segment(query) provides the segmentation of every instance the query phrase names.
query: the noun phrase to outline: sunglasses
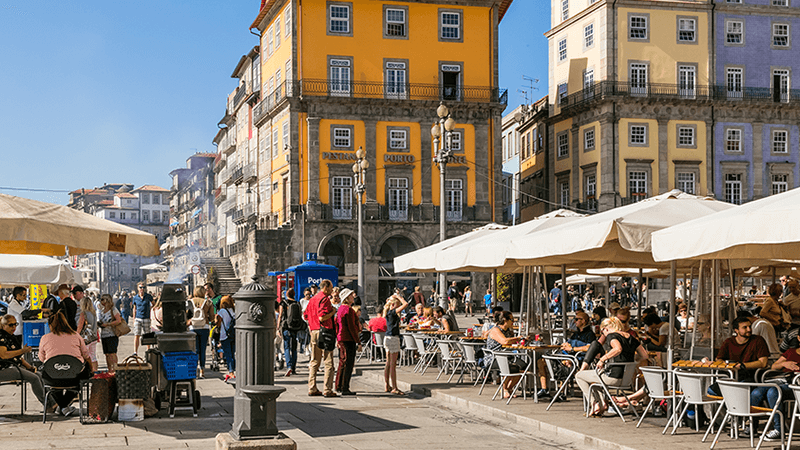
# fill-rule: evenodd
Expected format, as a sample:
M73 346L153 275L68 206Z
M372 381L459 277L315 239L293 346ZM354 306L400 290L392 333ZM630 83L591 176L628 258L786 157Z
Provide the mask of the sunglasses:
M6 326L12 327L14 327L18 326L18 323L11 323Z

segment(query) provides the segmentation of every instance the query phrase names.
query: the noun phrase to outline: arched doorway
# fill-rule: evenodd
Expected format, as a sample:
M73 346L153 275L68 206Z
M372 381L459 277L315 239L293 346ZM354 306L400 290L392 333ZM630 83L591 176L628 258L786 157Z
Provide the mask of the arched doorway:
M395 287L402 289L406 288L405 292L406 298L412 293L414 288L418 283L418 278L417 274L396 274L394 271L394 258L416 250L417 246L407 237L398 235L390 237L384 241L380 248L379 254L380 258L379 269L379 304L383 305L381 301L391 295Z
M337 267L339 274L339 279L338 284L354 289L357 287L357 271L351 266L349 271L346 266L352 265L357 265L358 259L358 242L356 238L346 234L338 234L330 239L324 246L320 255L325 263Z

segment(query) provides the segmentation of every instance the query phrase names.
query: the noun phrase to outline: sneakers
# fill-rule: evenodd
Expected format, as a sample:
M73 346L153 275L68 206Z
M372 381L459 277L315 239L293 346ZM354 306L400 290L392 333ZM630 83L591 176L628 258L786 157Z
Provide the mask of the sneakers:
M357 395L356 392L351 391L347 390L348 391L342 391L341 394L343 396L353 396Z
M767 432L765 436L765 440L767 441L771 441L780 440L781 436L779 431L775 429L772 429Z
M290 369L286 372L285 377L289 377L291 376L293 372L292 369Z
M547 389L541 389L537 392L537 396L540 397L550 397L550 395Z
M65 417L67 417L73 414L77 411L77 408L76 408L72 406L66 406L68 407L61 408L60 413Z

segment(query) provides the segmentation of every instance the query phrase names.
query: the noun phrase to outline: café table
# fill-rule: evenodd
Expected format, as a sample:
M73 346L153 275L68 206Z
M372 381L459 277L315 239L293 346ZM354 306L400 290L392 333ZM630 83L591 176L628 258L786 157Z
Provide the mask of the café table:
M523 346L514 344L515 345L504 345L503 348L506 349L526 352L531 358L532 371L534 378L534 382L538 382L538 368L536 362L536 352L542 353L560 349L560 345L527 345ZM538 403L538 390L534 388L534 393L533 397L535 403Z

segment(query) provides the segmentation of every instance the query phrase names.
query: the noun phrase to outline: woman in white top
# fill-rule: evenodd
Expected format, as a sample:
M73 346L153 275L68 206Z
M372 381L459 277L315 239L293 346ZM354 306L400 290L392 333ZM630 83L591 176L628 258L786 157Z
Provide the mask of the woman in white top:
M204 371L206 356L206 349L208 342L210 330L210 323L214 317L214 310L212 302L205 297L205 288L199 286L194 289L193 298L188 302L191 310L191 317L187 322L189 330L196 333L196 344L198 356L199 367L198 378L204 378Z
M91 361L91 368L92 372L96 372L98 368L98 364L96 354L96 348L98 336L97 313L93 302L90 297L85 296L80 300L77 318L77 325L80 335L83 337L88 349Z
M470 286L466 286L464 292L465 315L465 317L474 316L472 308L472 292Z

